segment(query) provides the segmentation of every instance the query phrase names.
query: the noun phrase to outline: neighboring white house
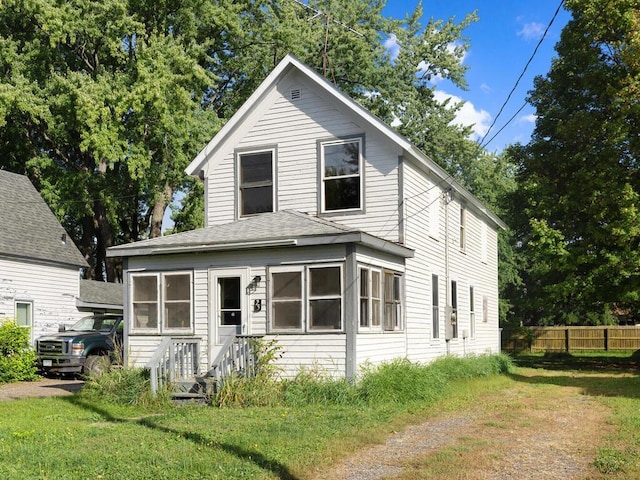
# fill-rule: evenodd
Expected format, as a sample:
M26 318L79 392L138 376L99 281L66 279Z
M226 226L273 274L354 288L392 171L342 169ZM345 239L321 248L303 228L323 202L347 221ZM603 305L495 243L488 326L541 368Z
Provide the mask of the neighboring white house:
M81 289L80 270L88 266L85 259L27 177L0 170L0 319L15 319L21 325L31 327L31 341L41 335L56 332L61 324L69 325L89 313L107 307L100 303L98 288L89 281L84 281L88 289ZM123 298L120 293L120 305Z
M497 233L505 224L416 147L293 56L287 56L187 168L187 173L205 180L206 228L110 248L107 255L124 257L126 338L129 364L145 366L166 338L189 338L198 343L201 369L209 369L224 341L233 335L255 335L276 339L283 352L281 364L290 375L302 366L325 369L335 375L354 377L363 363L375 364L400 357L426 362L448 353L458 355L499 351Z

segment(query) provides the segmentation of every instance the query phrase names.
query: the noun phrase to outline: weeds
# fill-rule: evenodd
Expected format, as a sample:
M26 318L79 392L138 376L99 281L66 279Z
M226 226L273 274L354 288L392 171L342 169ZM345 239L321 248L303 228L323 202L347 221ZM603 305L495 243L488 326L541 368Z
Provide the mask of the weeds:
M89 377L80 394L81 396L90 400L100 400L116 404L123 404L149 407L170 404L170 392L166 389L159 392L155 396L151 393L149 374L148 370L140 368L124 368L112 367L109 371L102 374Z
M623 470L626 463L628 455L625 453L617 449L609 447L597 449L596 458L593 463L594 467L602 474L612 474Z

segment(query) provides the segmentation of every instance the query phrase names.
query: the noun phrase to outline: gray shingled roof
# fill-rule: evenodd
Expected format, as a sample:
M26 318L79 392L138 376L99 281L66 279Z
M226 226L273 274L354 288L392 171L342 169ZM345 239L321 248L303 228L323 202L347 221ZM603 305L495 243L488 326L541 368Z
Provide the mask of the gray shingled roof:
M58 221L43 199L27 177L5 171L0 170L0 255L81 267L88 266L84 258Z
M80 280L80 294L78 298L78 302L80 306L88 306L123 307L124 287L122 283L110 283L92 280Z
M401 256L412 256L412 250L400 245L373 236L352 228L299 212L286 210L257 215L231 223L204 228L109 248L107 256L121 256L148 255L181 252L217 250L239 250L247 248L304 245L316 245L353 242L365 244L375 248L390 250Z

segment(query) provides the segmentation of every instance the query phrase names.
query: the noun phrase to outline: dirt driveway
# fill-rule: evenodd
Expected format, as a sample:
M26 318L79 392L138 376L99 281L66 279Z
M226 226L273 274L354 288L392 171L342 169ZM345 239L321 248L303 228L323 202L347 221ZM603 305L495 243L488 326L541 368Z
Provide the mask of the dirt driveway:
M0 401L15 400L25 398L40 398L65 395L70 395L80 390L84 384L83 380L51 378L44 378L33 382L19 382L0 385Z
M497 394L483 395L469 408L444 412L420 424L411 426L390 436L385 443L367 448L315 476L313 480L363 480L437 478L443 480L579 480L600 478L593 464L599 446L613 428L607 421L611 413L595 396L586 395L582 388L567 386L535 383L534 372L528 372L516 385ZM570 373L556 373L562 376Z

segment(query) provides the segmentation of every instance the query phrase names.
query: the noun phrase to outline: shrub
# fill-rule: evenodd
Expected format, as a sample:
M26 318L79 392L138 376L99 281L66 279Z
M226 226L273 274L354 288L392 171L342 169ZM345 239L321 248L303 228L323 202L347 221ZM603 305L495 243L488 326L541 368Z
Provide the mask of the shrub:
M142 368L124 368L112 367L109 371L100 375L90 376L87 380L80 394L84 398L91 400L98 400L116 404L124 404L142 406L157 406L170 404L170 394L167 389L161 390L154 396L151 391L149 371Z
M0 383L4 383L18 381L30 381L38 378L35 352L31 347L29 343L30 333L30 329L20 326L14 321L6 321L0 324Z

